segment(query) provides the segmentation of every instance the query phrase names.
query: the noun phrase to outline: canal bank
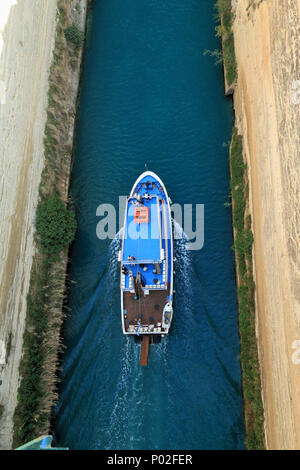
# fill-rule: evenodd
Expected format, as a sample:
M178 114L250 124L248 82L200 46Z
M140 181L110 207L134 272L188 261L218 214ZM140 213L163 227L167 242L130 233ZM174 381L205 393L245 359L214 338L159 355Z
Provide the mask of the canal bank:
M232 188L234 207L234 196L238 196L237 210L243 204L244 223L240 237L235 236L237 271L239 287L240 307L249 314L241 318L240 330L242 347L241 361L243 370L244 394L250 385L250 411L253 417L247 426L249 407L245 406L246 428L250 429L254 426L258 432L251 433L251 443L256 443L255 433L268 449L300 449L300 428L299 424L300 408L297 396L299 388L299 282L299 238L294 234L300 230L298 221L299 165L299 82L297 73L299 60L299 27L300 1L275 2L268 0L218 0L218 8L226 8L231 22L231 33L234 37L234 46L237 68L237 75L234 85L235 130L232 145L235 154L240 155L240 175L244 174L244 184ZM250 286L245 285L245 274L250 267L252 272ZM247 331L250 326L250 335L245 336L247 347L243 356L243 331ZM246 264L243 256L241 266L239 254L242 250L246 256ZM245 236L250 227L254 235Z
M299 75L299 34L300 4L299 0L280 2L270 0L232 1L234 17L233 29L238 70L238 77L234 95L237 131L242 135L244 159L247 165L247 177L249 184L249 209L251 213L254 238L253 253L254 278L255 282L256 327L261 373L262 393L264 405L266 448L271 449L300 449L300 406L298 397L300 385L299 364L300 313L299 300L299 237L295 234L299 232L298 212L300 180L299 155Z
M261 378L257 340L257 322L255 300L255 283L253 277L253 247L252 214L249 197L249 167L243 147L243 132L240 124L241 118L236 107L236 92L239 69L235 52L235 42L233 26L235 18L231 0L217 0L216 7L220 21L220 26L216 28L217 36L221 38L223 60L225 92L226 96L233 95L233 103L235 115L235 120L229 154L230 175L231 181L230 185L231 191L233 227L237 288L237 293L239 308L239 333L241 345L240 361L241 361L246 431L246 445L248 449L265 449L264 422L264 411L262 399Z
M58 366L58 356L62 348L61 329L64 317L63 306L65 295L66 272L68 260L68 244L73 238L76 225L72 212L67 208L69 204L69 181L79 86L88 1L59 0L57 3L55 40L49 78L47 117L44 136L44 163L39 190L39 199L35 221L36 228L35 241L36 253L33 259L29 291L27 298L26 322L23 339L23 355L19 370L20 376L17 404L14 414L14 427L13 448L38 436L49 432L51 413L57 398ZM11 434L6 440L11 440Z
M1 179L0 188L1 195L0 202L0 235L1 257L0 282L0 408L1 412L0 435L0 448L6 449L12 446L13 416L17 401L17 394L19 382L19 366L22 354L26 312L26 296L29 289L31 265L34 252L34 218L38 197L40 177L43 166L43 137L46 118L48 80L56 29L56 3L45 0L37 1L25 0L18 2L14 0L2 0L0 8L0 154Z

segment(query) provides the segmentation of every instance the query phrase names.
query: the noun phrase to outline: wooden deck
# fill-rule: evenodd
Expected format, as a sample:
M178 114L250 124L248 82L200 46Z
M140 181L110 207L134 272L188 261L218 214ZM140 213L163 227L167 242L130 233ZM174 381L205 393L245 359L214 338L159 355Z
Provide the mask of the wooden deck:
M124 292L124 309L126 309L125 330L128 331L128 324L137 325L140 318L142 326L154 325L156 328L158 323L162 324L162 317L164 308L170 292L170 286L165 290L155 290L149 291L149 295L145 295L142 289L137 290L139 299L135 300L135 294L128 292Z

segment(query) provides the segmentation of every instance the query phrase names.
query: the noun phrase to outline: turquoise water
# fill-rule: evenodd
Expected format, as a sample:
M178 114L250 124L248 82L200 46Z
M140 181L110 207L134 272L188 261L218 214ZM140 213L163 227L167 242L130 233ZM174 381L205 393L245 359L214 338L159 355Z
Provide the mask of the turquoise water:
M79 224L76 240L71 250L69 312L64 333L66 348L64 356L59 402L56 409L55 432L59 444L75 449L243 449L244 436L236 294L231 217L231 211L224 205L229 199L228 147L222 145L230 140L233 116L231 101L224 98L222 70L203 51L220 47L215 35L213 0L95 0L90 17L80 100L80 106L71 187ZM187 251L184 239L177 241L175 247L177 262L175 286L175 309L171 334L158 345L151 346L148 368L140 368L138 364L140 346L121 334L119 276L117 258L118 240L99 240L96 235L97 207L102 203L118 204L119 195L129 194L132 185L146 165L161 177L174 203L205 204L205 243L201 251Z

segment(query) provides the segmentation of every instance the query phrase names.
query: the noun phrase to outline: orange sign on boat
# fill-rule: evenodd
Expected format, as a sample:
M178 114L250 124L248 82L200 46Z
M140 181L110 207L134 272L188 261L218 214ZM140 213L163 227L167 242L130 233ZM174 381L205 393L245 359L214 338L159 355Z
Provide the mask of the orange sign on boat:
M149 207L145 207L141 206L142 207L136 207L134 213L134 219L135 223L149 223Z

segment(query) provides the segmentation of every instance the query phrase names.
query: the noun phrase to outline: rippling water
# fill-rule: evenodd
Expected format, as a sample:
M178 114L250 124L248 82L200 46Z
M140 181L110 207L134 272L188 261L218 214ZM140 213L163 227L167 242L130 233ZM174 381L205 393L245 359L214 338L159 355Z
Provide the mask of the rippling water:
M232 245L231 212L224 205L229 198L228 147L223 145L230 140L232 121L232 104L223 97L223 80L221 68L215 66L212 59L203 55L204 50L220 47L214 35L213 0L95 0L90 18L80 101L80 108L71 189L77 212L78 232L71 253L70 277L72 281L69 299L70 312L65 327L65 351L59 402L56 409L55 431L58 443L75 449L243 449L244 432L239 353L234 265ZM96 236L97 217L96 210L100 203L111 203L117 207L119 196L128 194L134 181L144 169L145 163L162 178L174 203L205 204L205 244L201 251L187 251L184 235L175 244L176 265L174 318L170 335L159 344L150 346L149 367L140 369L138 362L141 347L121 333L118 257L119 239L100 241Z

